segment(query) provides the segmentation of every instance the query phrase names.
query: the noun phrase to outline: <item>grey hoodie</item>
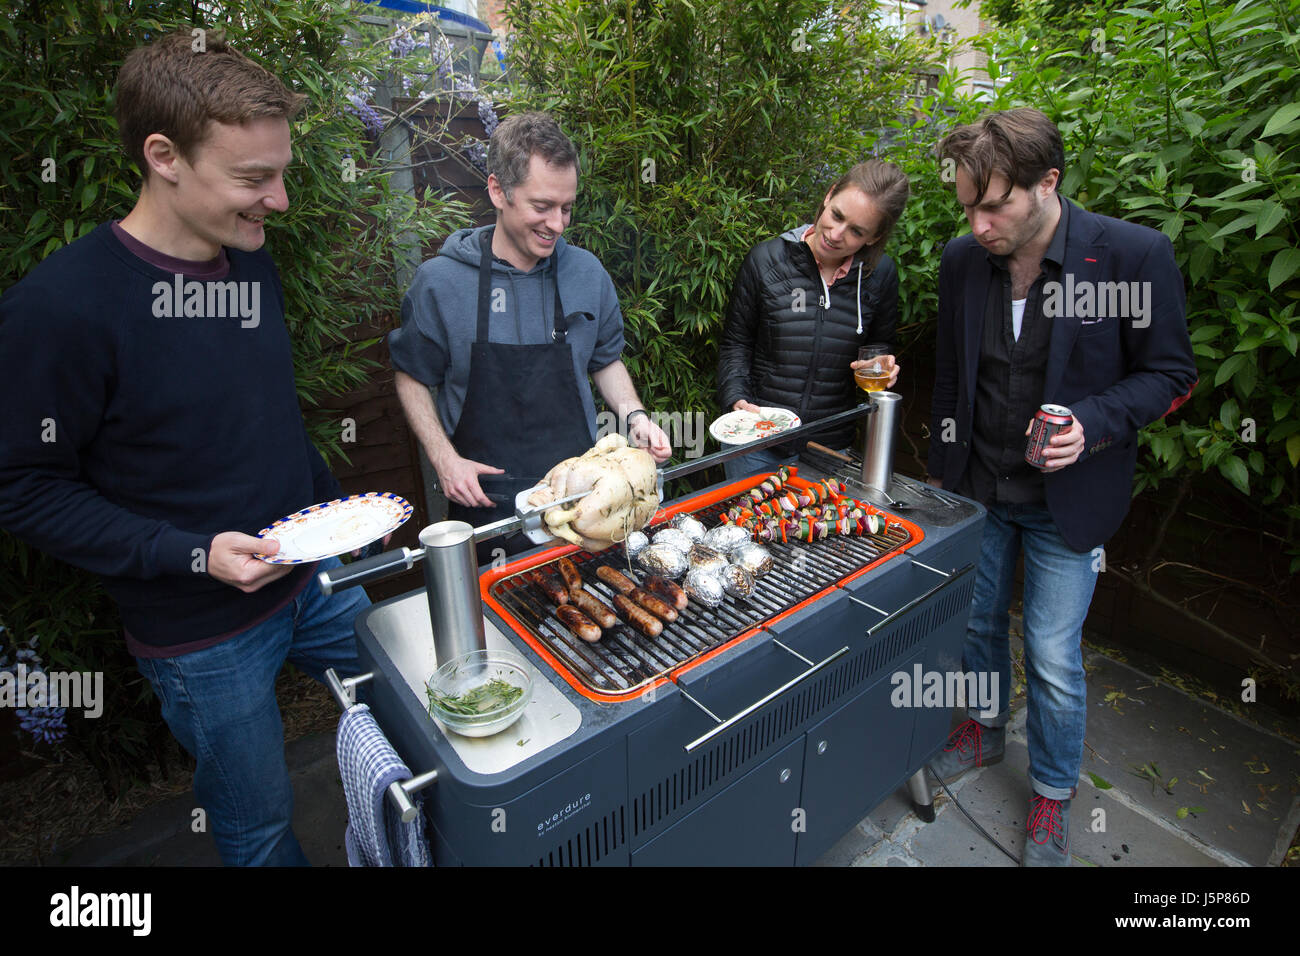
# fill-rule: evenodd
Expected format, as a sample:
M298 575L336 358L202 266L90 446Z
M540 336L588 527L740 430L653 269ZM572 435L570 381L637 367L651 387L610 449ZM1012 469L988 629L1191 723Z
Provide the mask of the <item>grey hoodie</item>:
M494 257L492 265L492 297L489 303L489 340L497 344L546 344L552 341L556 263L560 278L560 295L565 313L570 316L567 342L571 345L575 374L593 442L596 434L596 414L588 375L618 361L624 345L622 318L613 282L594 254L566 243L562 236L557 239L554 252L526 273ZM470 353L476 330L480 234L489 227L459 230L447 238L438 255L422 264L404 298L402 308L403 327L390 333L387 340L393 367L438 390L436 405L443 428L451 436L461 415L469 382ZM573 317L583 311L594 318ZM520 370L521 379L527 381L527 371Z

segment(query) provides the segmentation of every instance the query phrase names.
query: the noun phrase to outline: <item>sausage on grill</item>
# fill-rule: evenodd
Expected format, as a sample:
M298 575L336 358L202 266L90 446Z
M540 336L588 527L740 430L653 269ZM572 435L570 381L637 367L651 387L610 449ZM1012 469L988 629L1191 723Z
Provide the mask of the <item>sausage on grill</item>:
M627 594L637 588L636 583L616 568L602 565L597 570L597 576L606 583L622 594Z
M573 562L568 558L561 558L557 563L558 568L563 578L566 585L570 592L583 587L583 582L581 576Z
M578 589L570 591L570 598L573 604L588 617L602 628L609 628L616 625L617 619L612 609L601 600L584 590Z
M602 630L573 605L560 605L556 610L556 615L560 622L584 641L593 642L599 641L603 634Z
M681 586L669 579L658 575L652 575L647 578L646 585L647 589L660 597L678 610L684 610L688 603L688 596Z
M540 569L535 569L528 579L539 587L553 604L562 605L569 603L569 598L566 590L558 578L550 570Z
M657 637L662 633L663 627L662 622L649 612L624 595L618 593L613 599L616 607L623 616L629 620L635 628L647 637Z
M629 592L627 596L665 622L671 623L677 620L678 616L676 609L663 600L643 589L638 587Z

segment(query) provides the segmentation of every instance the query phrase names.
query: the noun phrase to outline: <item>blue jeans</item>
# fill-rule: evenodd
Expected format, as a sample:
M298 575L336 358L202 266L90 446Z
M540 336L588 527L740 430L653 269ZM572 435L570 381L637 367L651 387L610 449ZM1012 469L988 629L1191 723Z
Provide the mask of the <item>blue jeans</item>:
M1072 798L1082 759L1086 711L1086 688L1081 649L1082 626L1094 591L1098 564L1095 553L1071 551L1058 532L1049 512L1044 507L992 504L988 510L962 662L967 672L997 674L997 717L976 719L987 727L1004 727L1009 717L1010 671L1009 616L1017 559L1024 549L1024 640L1028 700L1027 723L1030 779L1034 792L1053 799Z
M314 577L286 607L267 620L209 648L171 658L136 660L161 702L163 716L176 738L196 760L193 789L206 817L223 862L228 865L309 866L292 828L293 791L284 755L284 734L275 694L275 681L286 660L320 681L331 666L347 677L359 671L354 625L356 616L371 603L360 587L326 598ZM318 571L341 565L336 557L320 562Z
M734 481L760 474L768 474L785 464L792 464L798 461L798 455L781 456L773 449L762 449L722 463L727 481Z

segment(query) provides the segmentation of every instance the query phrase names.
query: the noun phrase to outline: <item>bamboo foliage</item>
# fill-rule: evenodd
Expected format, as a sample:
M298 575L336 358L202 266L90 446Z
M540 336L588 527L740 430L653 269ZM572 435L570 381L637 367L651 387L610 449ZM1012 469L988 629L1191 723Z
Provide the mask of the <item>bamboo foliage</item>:
M126 53L149 39L177 29L223 29L233 46L270 69L291 89L308 95L309 103L293 124L294 159L285 175L290 208L267 225L267 245L282 278L298 393L314 438L327 456L342 453L339 424L311 414L313 405L362 383L379 368L359 353L370 341L365 330L391 323L399 314L402 293L393 276L394 251L399 235L426 242L456 226L461 210L430 196L418 211L413 199L394 193L385 175L368 159L372 144L346 96L390 68L388 46L356 42L354 10L327 0L236 0L199 4L169 0L132 4L69 0L59 3L30 1L0 11L0 185L0 288L8 288L51 252L131 210L140 178L119 143L112 111L113 83ZM128 779L144 775L161 726L152 696L122 646L115 608L94 579L0 532L0 655L36 639L40 657L53 669L104 671L108 697L103 718L68 720L69 741L95 763L108 789L115 792Z
M549 109L579 147L583 162L578 202L568 236L602 260L620 294L628 343L624 358L648 405L657 409L715 417L716 347L732 285L746 252L757 243L812 219L829 182L849 167L871 155L891 120L905 111L927 51L915 41L881 27L874 3L837 4L834 16L820 1L654 3L643 0L516 0L506 6L511 25L511 109Z

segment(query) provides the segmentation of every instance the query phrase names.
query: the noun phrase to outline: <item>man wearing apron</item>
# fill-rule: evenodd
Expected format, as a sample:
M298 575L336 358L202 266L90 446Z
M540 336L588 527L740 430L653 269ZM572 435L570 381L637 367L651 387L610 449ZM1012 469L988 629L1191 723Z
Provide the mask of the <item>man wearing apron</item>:
M548 115L533 112L508 118L493 133L488 152L489 194L498 213L496 225L451 234L436 257L422 264L403 302L403 326L388 338L399 399L449 501L449 518L479 526L514 514L515 494L536 484L556 463L589 450L596 440L596 413L588 375L625 428L631 444L647 448L659 463L672 455L668 439L646 414L620 357L623 346L622 319L612 281L594 255L565 243L561 235L569 222L578 181L577 151ZM479 562L488 564L497 548L511 555L532 546L521 534L479 544ZM436 408L429 389L438 388Z

